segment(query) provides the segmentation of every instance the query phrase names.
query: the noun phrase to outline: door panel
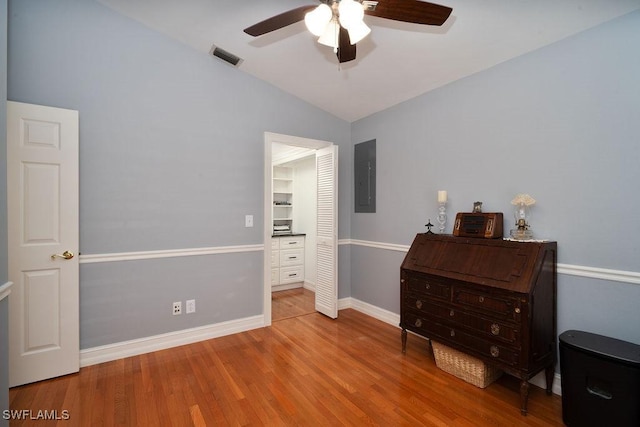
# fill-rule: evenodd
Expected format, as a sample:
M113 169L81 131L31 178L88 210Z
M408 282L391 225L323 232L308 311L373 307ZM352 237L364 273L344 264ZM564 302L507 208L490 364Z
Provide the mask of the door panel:
M14 284L9 300L9 386L15 386L79 371L79 270L77 254L79 244L78 217L78 111L11 102L7 102L7 181L9 278Z
M317 182L317 276L315 299L315 307L317 311L332 318L337 318L338 314L337 299L337 179L337 146L331 146L317 151L316 156Z

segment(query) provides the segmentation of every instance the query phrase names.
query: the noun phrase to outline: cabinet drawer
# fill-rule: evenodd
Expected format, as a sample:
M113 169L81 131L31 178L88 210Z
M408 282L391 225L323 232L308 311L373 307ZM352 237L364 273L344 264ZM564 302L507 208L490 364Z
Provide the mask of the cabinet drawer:
M292 283L302 281L304 280L304 266L300 265L301 266L296 266L290 267L280 268L280 284Z
M405 279L408 291L415 293L427 295L445 300L450 300L451 293L451 289L449 285L438 280L436 280L428 276L416 275L407 275Z
M280 255L278 251L272 251L271 254L271 267L279 267L280 265Z
M519 352L502 344L496 340L484 339L456 328L445 325L432 321L418 313L412 312L406 312L403 320L406 328L434 340L447 344L456 344L465 348L465 351L474 356L478 356L511 366L517 366L519 362Z
M299 265L304 263L304 249L288 249L286 250L280 250L280 266L283 267L288 266Z
M458 289L454 290L453 302L472 309L482 311L488 313L492 317L519 322L521 318L521 312L522 310L520 300L508 296L490 295L485 294L480 291L476 291L468 289Z
M461 310L457 307L446 305L437 304L413 294L409 294L404 297L403 304L403 309L417 311L439 323L452 327L466 330L472 333L489 338L496 338L502 340L507 345L514 345L519 346L519 333L517 328L510 324L481 316Z
M271 241L271 249L274 250L278 250L280 247L280 238L272 238Z
M289 237L280 237L280 249L295 249L304 247L304 243L305 237L303 236L293 236Z

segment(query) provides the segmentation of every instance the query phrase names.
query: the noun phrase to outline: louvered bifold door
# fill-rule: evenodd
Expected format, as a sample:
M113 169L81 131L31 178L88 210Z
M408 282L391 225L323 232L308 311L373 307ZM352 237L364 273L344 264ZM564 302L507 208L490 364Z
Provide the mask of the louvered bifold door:
M338 146L332 146L316 151L317 183L317 276L315 300L315 310L331 318L337 318L338 313L337 302L337 185L337 154Z

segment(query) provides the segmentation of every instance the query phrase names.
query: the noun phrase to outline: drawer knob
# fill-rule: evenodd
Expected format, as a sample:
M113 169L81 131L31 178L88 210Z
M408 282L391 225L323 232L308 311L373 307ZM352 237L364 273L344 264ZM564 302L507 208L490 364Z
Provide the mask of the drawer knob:
M420 319L416 319L415 323L413 324L417 327L421 327L422 325L422 320Z
M453 330L450 331L450 336L453 337L455 336L455 331Z
M492 334L495 335L499 335L500 333L500 325L493 323L490 329Z
M449 312L450 317L453 317L455 315L454 310L450 310L450 314Z
M422 301L420 300L416 300L416 307L419 309L421 309L423 305Z
M484 302L484 297L482 296L479 297L479 302L482 303Z
M519 314L521 311L519 307L516 307L514 311L515 311L515 313Z
M499 355L499 348L496 346L491 346L490 349L490 353L492 357L498 357Z
M401 283L405 283L405 279L401 279L400 281Z
M431 284L427 283L426 282L425 287L428 291L430 289L430 285Z

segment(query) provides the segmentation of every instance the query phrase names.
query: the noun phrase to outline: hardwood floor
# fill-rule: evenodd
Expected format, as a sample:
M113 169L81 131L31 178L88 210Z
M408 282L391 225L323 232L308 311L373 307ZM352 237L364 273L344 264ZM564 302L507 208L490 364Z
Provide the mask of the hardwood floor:
M166 426L289 425L468 426L562 426L560 396L546 396L543 389L531 386L528 416L520 416L519 381L506 375L485 389L480 389L439 370L435 365L426 340L412 335L408 338L407 353L402 355L399 329L351 309L341 310L336 321L317 313L279 320L268 327L179 347L83 368L80 373L9 390L11 410L31 410L31 417L42 411L68 411L69 421L13 420L10 426Z
M297 288L289 290L272 292L272 322L308 314L315 312L315 292L302 288Z

